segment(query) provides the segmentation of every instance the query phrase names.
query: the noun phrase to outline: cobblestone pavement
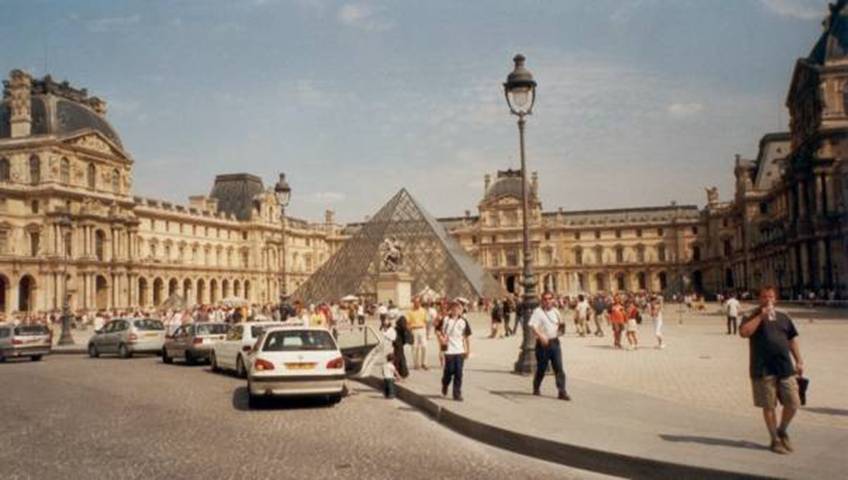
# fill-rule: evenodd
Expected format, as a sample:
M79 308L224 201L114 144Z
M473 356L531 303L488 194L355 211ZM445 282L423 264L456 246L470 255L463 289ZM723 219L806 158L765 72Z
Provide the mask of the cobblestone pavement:
M353 394L333 408L318 402L281 402L260 410L248 410L243 380L210 372L207 367L168 366L153 357L124 360L111 358L91 359L80 356L52 356L39 363L11 361L0 365L2 428L0 432L0 477L7 479L41 479L278 478L437 479L508 478L609 478L536 460L479 444L447 430L400 402L384 400L371 389L352 382Z

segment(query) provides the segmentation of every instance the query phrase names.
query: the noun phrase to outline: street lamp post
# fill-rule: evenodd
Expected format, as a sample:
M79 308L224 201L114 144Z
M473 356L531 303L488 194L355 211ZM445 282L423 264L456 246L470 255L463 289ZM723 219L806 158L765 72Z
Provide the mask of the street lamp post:
M75 344L70 330L70 326L72 314L70 306L70 296L68 290L67 273L68 263L70 260L68 253L68 246L64 242L68 241L66 234L67 230L73 225L67 217L60 219L58 223L62 241L62 254L63 262L62 283L63 287L62 298L62 303L61 324L62 328L58 344L62 346Z
M523 339L520 352L514 366L514 373L527 374L532 372L535 367L535 341L529 327L529 319L538 302L536 291L536 282L532 266L532 255L530 249L530 240L528 216L529 193L527 189L527 175L525 153L525 130L526 116L530 115L536 99L536 83L531 73L524 66L525 59L524 55L519 54L514 57L514 68L503 85L506 100L512 114L518 117L521 169L522 191L523 277L524 292L521 311Z
M280 173L278 182L276 184L274 190L277 202L280 207L281 235L281 267L280 290L280 309L281 320L285 321L284 314L282 308L287 296L286 281L286 232L285 209L289 204L291 196L291 189L285 177L285 173Z

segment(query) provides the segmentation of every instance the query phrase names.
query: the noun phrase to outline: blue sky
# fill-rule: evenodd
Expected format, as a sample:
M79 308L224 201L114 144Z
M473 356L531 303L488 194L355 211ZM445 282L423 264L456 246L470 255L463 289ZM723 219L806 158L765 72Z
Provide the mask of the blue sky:
M528 124L527 148L529 169L538 171L545 210L661 205L674 201L704 205L704 186L717 185L724 199L731 197L733 154L754 155L759 137L767 132L785 129L789 118L783 105L795 59L807 54L820 33L826 0L652 0L415 2L394 0L341 2L325 0L23 1L0 0L0 69L23 68L38 76L48 72L109 101L109 117L134 159L135 194L186 203L188 195L208 193L215 174L245 171L260 175L271 185L279 170L287 173L294 191L290 214L318 221L330 207L341 221L361 221L405 185L434 215L449 216L478 208L485 173L518 165L517 128L504 103L501 87L516 52L523 52L539 84L538 102Z

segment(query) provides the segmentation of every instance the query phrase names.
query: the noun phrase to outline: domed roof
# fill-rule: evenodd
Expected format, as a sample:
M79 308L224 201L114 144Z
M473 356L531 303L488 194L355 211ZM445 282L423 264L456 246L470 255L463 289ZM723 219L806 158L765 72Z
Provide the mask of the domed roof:
M518 199L522 199L522 187L521 172L518 170L507 170L503 171L498 171L496 180L489 186L485 193L483 201L490 201L505 196L510 196ZM532 198L533 192L529 183L527 189Z
M829 13L823 23L824 31L808 56L808 60L816 64L823 65L830 61L844 60L848 55L848 8L848 1L844 0L838 1L829 5Z
M54 83L49 75L41 80L33 80L31 91L31 116L32 120L31 135L57 134L65 135L88 129L99 132L123 149L120 138L112 126L93 107L100 107L105 114L105 103L95 97L88 98L86 90L75 90L66 83ZM9 95L4 93L4 98L0 106L0 139L11 137Z

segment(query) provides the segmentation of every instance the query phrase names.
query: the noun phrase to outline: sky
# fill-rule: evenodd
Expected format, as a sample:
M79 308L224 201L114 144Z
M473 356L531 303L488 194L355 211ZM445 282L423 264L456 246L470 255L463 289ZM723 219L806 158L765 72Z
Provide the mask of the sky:
M49 73L108 101L108 116L134 160L134 195L187 203L188 195L209 194L216 173L254 172L272 187L279 172L285 172L293 191L288 214L318 222L326 209L333 209L339 222L362 221L404 186L435 216L458 216L478 209L485 174L519 165L517 126L504 101L502 86L516 53L522 52L538 84L538 99L527 125L527 170L539 172L541 198L545 211L705 203L704 187L718 186L723 200L732 197L734 153L753 158L762 134L787 129L788 116L784 103L796 59L807 55L820 34L826 0L617 0L456 1L204 0L138 1L0 0L0 72L22 68L37 76Z

